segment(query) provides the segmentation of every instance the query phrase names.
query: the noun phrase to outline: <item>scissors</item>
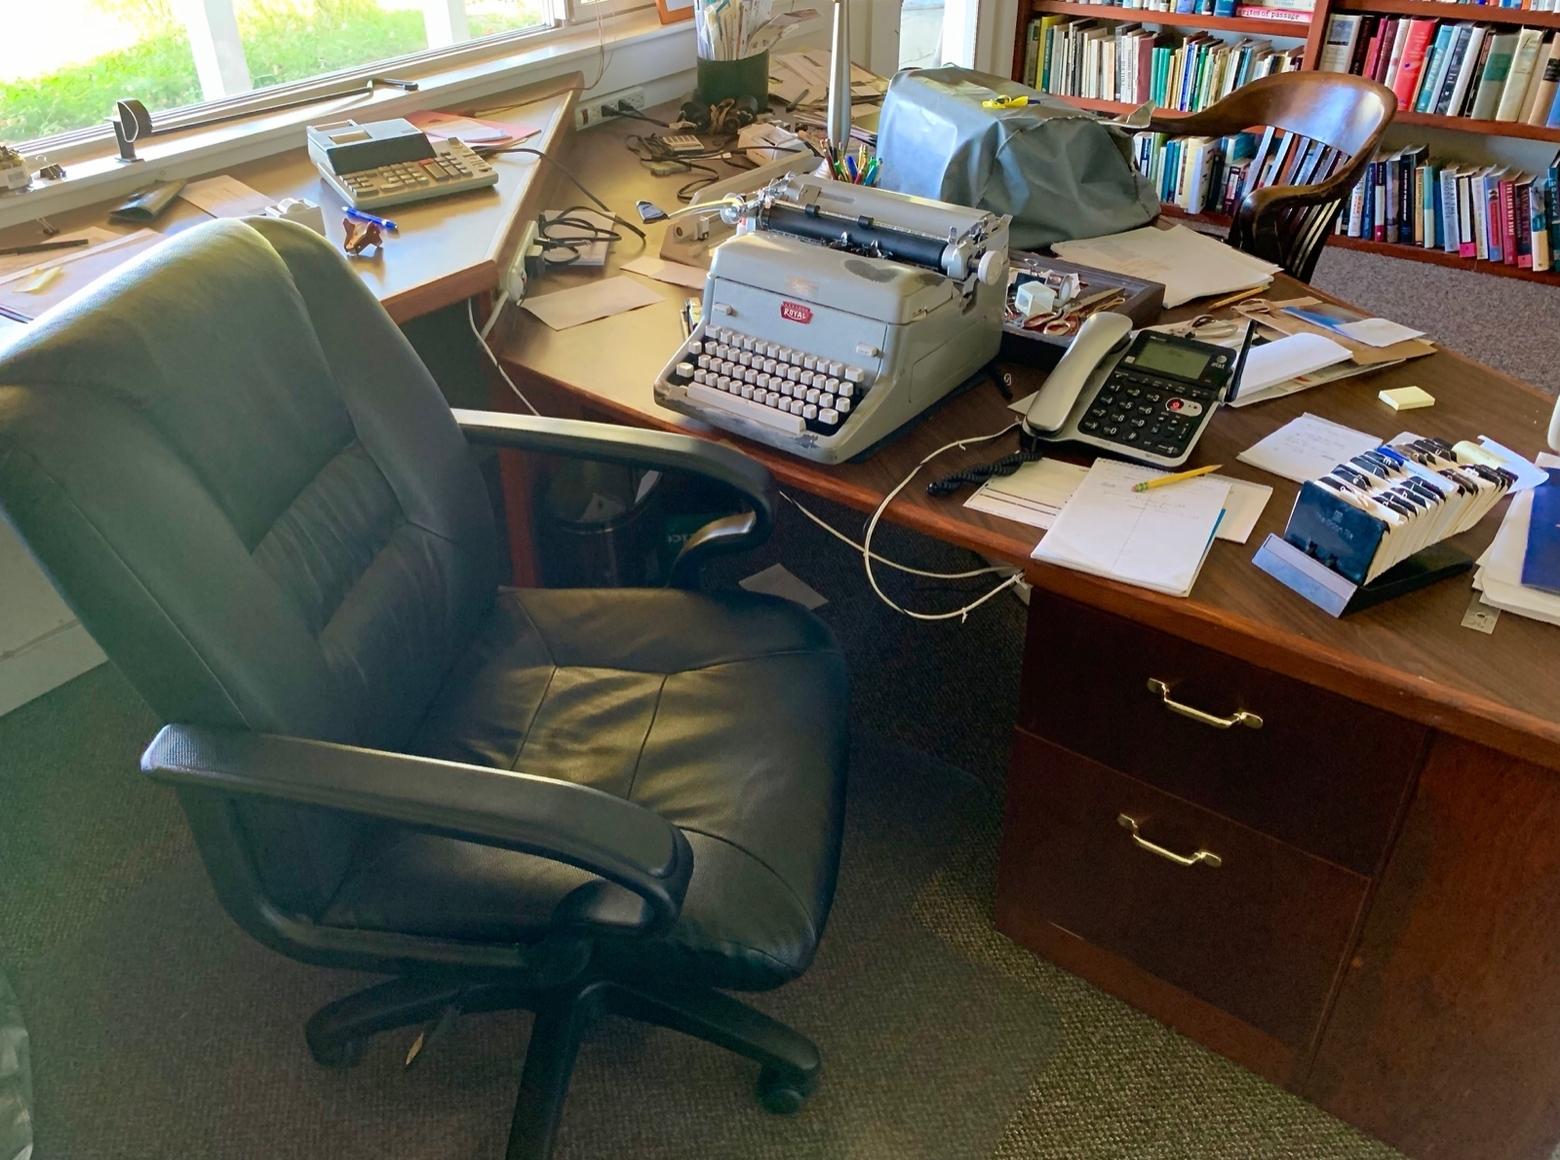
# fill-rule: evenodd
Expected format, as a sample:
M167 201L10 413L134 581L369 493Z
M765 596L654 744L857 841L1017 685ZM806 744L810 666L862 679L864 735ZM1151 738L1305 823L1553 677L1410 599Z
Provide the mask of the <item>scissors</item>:
M1035 316L1025 325L1029 329L1038 329L1046 336L1064 336L1076 333L1084 319L1095 312L1123 304L1128 296L1120 288L1109 288L1076 300L1060 311Z

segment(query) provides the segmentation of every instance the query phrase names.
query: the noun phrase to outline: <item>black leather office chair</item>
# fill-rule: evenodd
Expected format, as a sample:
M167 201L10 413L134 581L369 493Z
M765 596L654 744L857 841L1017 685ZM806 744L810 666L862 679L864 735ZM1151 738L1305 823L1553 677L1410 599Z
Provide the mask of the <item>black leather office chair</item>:
M832 900L840 841L846 756L844 663L827 629L794 604L743 593L499 589L496 527L468 442L697 472L727 488L738 510L692 537L673 570L684 581L707 553L745 548L767 535L771 511L768 473L737 452L700 440L615 427L450 410L416 355L359 280L323 240L289 223L215 222L177 236L140 263L40 320L0 358L0 508L104 649L167 722L141 760L151 777L175 786L218 896L241 926L266 945L305 962L388 973L393 979L328 1005L308 1021L307 1044L321 1064L351 1064L375 1032L471 1012L520 1007L536 1012L506 1154L527 1159L550 1153L582 1030L603 1010L692 1034L760 1062L759 1095L771 1110L796 1110L816 1081L819 1054L807 1039L721 992L773 988L802 974L813 956Z

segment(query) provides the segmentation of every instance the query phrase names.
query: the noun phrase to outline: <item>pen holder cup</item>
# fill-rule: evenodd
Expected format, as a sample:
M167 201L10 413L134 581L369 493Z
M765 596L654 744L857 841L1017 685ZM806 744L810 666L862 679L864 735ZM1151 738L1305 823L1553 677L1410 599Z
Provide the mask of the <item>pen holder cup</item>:
M738 99L749 96L756 100L759 112L768 110L769 54L767 50L754 55L732 60L696 59L696 83L698 100L713 106L726 99Z

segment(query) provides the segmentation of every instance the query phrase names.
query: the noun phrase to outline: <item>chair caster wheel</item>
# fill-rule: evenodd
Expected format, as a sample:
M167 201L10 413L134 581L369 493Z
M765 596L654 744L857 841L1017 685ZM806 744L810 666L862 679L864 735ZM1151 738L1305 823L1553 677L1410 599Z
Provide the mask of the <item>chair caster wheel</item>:
M319 1066L334 1069L345 1069L353 1067L359 1063L364 1056L367 1045L367 1037L360 1037L338 1041L324 1048L312 1042L308 1045L312 1057Z
M816 1085L816 1077L801 1077L794 1073L787 1074L771 1068L764 1068L760 1073L756 1087L757 1098L766 1111L779 1115L792 1115L799 1111Z

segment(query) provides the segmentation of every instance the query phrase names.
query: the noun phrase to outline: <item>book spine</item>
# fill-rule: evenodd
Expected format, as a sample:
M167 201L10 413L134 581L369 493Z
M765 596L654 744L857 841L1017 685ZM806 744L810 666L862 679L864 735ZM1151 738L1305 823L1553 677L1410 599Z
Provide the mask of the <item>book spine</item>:
M1498 184L1499 215L1501 234L1501 259L1504 265L1513 266L1517 265L1516 238L1515 188L1512 180L1503 180Z
M1515 265L1519 268L1532 270L1533 266L1533 240L1531 227L1532 213L1531 193L1533 184L1529 181L1516 186L1513 190L1513 244L1515 252Z
M1386 192L1388 163L1384 161L1373 162L1372 239L1381 243L1386 240L1386 211L1387 207Z
M1532 268L1536 271L1548 271L1552 268L1553 254L1548 227L1548 214L1549 182L1546 178L1537 178L1533 183L1530 193L1530 227L1532 254Z
M1439 203L1440 247L1445 254L1456 254L1459 250L1459 235L1457 190L1458 176L1456 170L1449 165L1441 170L1439 185Z
M1560 269L1560 157L1557 162L1551 165L1548 171L1545 187L1545 213L1549 235L1549 249L1551 256L1551 268Z
M1477 242L1476 219L1473 204L1473 178L1471 174L1462 174L1458 176L1457 191L1458 250L1460 257L1472 259L1477 257Z

